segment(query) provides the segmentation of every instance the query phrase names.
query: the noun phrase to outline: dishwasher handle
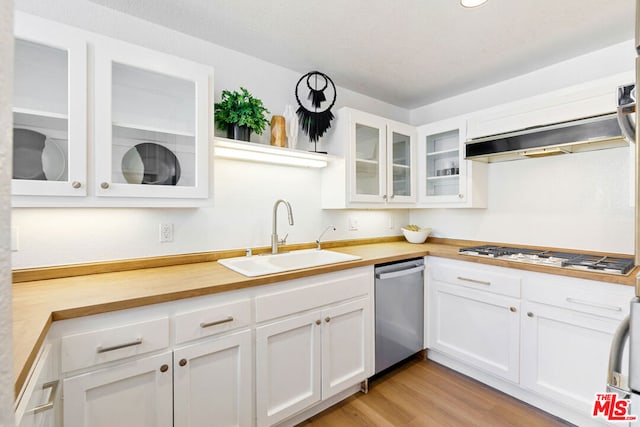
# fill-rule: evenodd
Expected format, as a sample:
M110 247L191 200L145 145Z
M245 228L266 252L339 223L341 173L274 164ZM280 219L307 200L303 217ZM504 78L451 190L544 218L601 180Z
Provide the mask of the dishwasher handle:
M400 270L386 273L380 273L376 274L376 278L382 280L396 278L405 276L426 270L424 265L420 265L415 267L407 269Z

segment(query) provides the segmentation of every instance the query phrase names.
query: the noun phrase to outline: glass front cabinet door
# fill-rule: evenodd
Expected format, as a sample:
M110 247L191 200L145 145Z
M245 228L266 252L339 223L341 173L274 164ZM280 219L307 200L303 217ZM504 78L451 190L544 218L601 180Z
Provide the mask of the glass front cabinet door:
M416 199L415 184L415 129L411 126L395 122L376 116L350 109L344 109L340 112L349 116L350 164L351 171L350 176L349 202L373 204L389 204L414 203Z
M27 26L20 17L16 17L15 28L14 84L13 101L13 167L12 194L16 196L86 196L86 75L86 43L71 30L45 25Z
M212 116L209 105L210 93L209 77L213 78L213 70L203 65L142 48L115 41L111 44L105 43L95 54L95 149L96 192L97 196L172 198L206 198L208 194L208 138Z
M423 126L418 128L419 150L419 156L421 164L419 181L420 189L419 204L423 206L446 207L486 207L486 164L464 160L464 149L466 138L466 119L451 119Z

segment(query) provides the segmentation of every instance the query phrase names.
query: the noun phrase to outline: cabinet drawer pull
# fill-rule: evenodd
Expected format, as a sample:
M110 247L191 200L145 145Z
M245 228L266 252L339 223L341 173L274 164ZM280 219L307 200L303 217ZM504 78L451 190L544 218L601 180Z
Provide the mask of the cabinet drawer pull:
M458 276L457 279L459 280L473 283L478 284L489 286L491 285L491 282L489 281L483 281L475 279L468 278L460 276Z
M234 321L234 318L231 316L229 316L224 319L219 320L210 322L204 322L200 323L200 327L202 328L206 328L226 323Z
M567 302L582 305L596 308L600 308L608 310L621 312L622 311L622 307L603 304L577 299L571 297L567 297L566 300Z
M51 389L47 403L35 407L30 410L31 413L37 414L48 410L53 408L55 399L56 398L59 380L49 382L42 385L42 389L44 390L48 388Z
M128 347L139 345L143 342L142 338L138 338L134 341L109 347L103 347L101 346L97 347L97 353L103 353L112 351Z

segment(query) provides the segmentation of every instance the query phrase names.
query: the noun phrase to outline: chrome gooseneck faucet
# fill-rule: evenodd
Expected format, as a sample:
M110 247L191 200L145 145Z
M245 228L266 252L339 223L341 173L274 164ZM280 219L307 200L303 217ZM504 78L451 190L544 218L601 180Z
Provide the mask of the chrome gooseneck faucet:
M317 250L321 250L321 240L324 235L325 234L330 230L332 229L334 231L336 230L335 226L331 225L330 225L322 232L316 241L317 245Z
M286 241L286 237L280 242L278 238L277 231L277 210L280 203L284 203L287 209L289 224L294 226L294 221L291 206L287 200L280 199L275 202L273 209L273 218L272 229L271 242L272 254L278 254L278 246L281 242L283 245Z

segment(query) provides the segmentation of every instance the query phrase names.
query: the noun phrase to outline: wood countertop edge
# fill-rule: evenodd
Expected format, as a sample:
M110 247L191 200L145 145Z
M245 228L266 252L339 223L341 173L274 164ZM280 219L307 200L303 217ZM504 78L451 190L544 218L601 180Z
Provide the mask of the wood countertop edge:
M488 244L481 242L430 238L427 243L408 246L392 254L384 256L364 256L359 260L285 272L276 274L248 278L237 273L233 273L232 278L222 283L138 297L120 299L89 305L52 309L37 338L17 373L14 388L16 397L27 379L38 352L50 328L53 321L69 319L162 303L265 285L332 272L417 257L432 256L537 272L630 286L635 286L635 275L640 273L640 266L635 268L628 276L621 276L577 270L564 269L458 254L458 248L475 244ZM326 246L340 251L349 252L362 250L368 246L379 244L392 246L395 242L405 244L396 238L391 239L377 239L373 242L361 244L331 245ZM30 282L18 282L13 286L19 286ZM197 262L188 262L185 264L194 264ZM206 263L215 262L210 260Z

